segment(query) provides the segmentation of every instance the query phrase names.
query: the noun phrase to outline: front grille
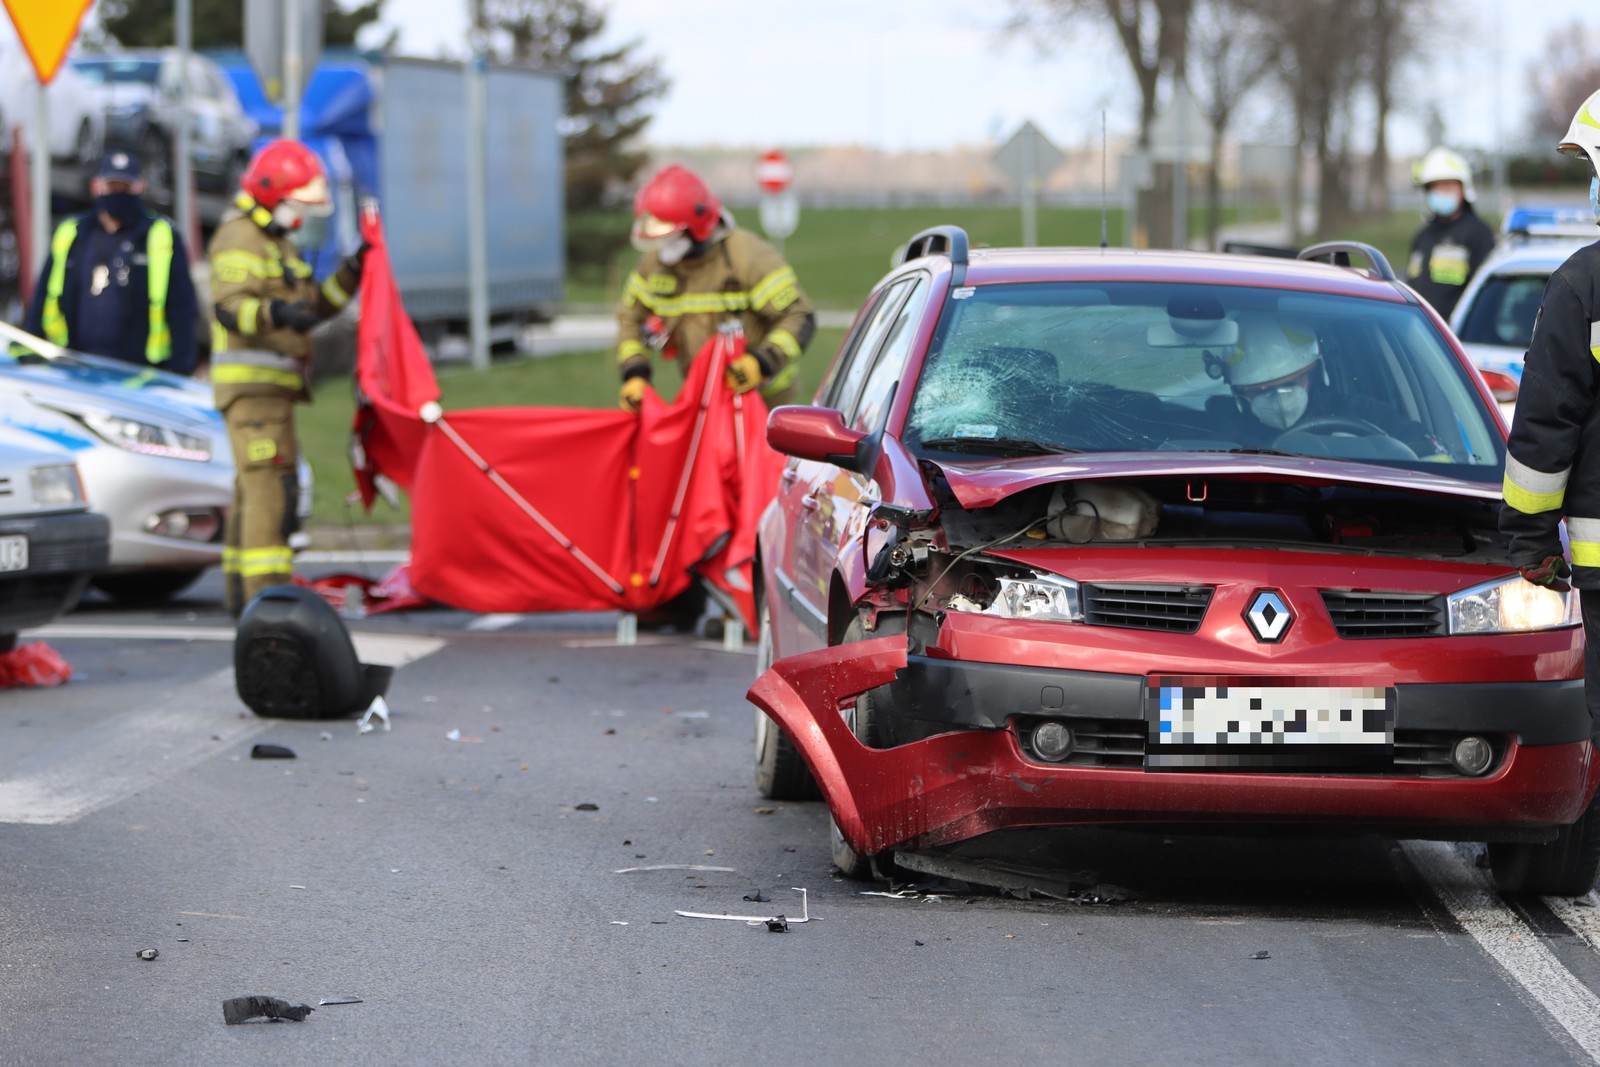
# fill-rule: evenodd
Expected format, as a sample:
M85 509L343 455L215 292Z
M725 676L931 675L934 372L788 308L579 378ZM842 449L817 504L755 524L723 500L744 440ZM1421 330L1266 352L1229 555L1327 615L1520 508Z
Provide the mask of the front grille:
M1446 605L1443 597L1429 594L1394 592L1363 592L1323 590L1321 596L1334 626L1341 638L1352 639L1435 636L1447 634Z
M1197 633L1212 596L1213 587L1195 586L1095 583L1081 586L1086 623L1095 625L1186 634Z

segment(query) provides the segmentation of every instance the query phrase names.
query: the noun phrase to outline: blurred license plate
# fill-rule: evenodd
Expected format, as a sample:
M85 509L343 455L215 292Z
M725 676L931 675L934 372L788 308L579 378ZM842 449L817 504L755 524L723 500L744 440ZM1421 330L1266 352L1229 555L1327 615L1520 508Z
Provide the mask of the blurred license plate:
M1393 741L1394 708L1393 689L1385 686L1181 685L1151 685L1150 696L1157 709L1151 728L1157 745L1270 747L1275 746L1390 746Z
M0 538L0 572L23 570L27 569L29 561L28 542L25 535L8 535Z

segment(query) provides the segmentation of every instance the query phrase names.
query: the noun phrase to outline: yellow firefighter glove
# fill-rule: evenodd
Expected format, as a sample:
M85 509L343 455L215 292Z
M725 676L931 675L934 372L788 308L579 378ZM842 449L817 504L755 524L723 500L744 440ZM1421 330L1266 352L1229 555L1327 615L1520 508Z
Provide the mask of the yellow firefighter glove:
M619 405L622 410L631 414L637 414L641 409L643 400L648 384L648 380L640 375L625 380L620 387L619 398Z
M725 371L725 384L737 393L743 394L759 386L764 376L760 361L753 354L745 354L729 364Z

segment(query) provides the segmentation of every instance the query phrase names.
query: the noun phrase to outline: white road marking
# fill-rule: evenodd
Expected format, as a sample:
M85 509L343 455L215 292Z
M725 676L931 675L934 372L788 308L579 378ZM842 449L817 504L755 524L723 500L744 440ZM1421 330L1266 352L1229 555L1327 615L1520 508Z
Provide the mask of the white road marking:
M474 631L497 631L513 625L522 620L525 616L520 613L492 613L483 615L468 624L467 629Z
M1592 891L1585 899L1589 902L1587 906L1569 898L1554 897L1544 898L1547 905L1557 917L1593 950L1600 953L1600 907L1596 907L1598 894Z
M161 696L158 703L121 712L92 727L63 737L8 769L0 785L0 823L61 824L122 801L162 781L185 772L217 754L270 728L274 720L237 716L240 707L231 666ZM358 656L366 662L405 666L437 651L447 643L439 638L389 634L353 633ZM125 639L233 640L233 631L218 628L63 626L39 631L49 636Z
M1497 897L1485 873L1475 868L1452 846L1444 843L1407 841L1402 847L1446 909L1486 954L1510 976L1592 1060L1600 1064L1600 999L1565 967L1531 927Z
M64 639L119 640L172 640L233 642L236 631L230 626L197 627L60 623L29 632L29 636ZM351 632L350 636L361 661L400 667L436 652L447 643L444 639L435 637L371 632Z
M302 551L295 554L295 563L318 564L403 563L409 561L411 554L409 550L402 549L398 550L312 550Z

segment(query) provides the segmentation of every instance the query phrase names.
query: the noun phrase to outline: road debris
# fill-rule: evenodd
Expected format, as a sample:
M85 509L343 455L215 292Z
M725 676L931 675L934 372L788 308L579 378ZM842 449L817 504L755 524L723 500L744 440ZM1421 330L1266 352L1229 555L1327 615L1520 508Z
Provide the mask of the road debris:
M743 901L762 903L770 902L770 898L761 893L758 889L743 896Z
M459 729L452 729L445 735L447 740L454 742L477 743L482 743L483 738L478 736L463 735Z
M320 998L318 1006L341 1005L363 1003L362 998L351 996L334 996L330 997Z
M147 948L137 951L137 958L141 960L148 961L154 960L158 958L159 954L158 950L154 948Z
M1269 951L1265 950L1260 950L1251 954L1248 958L1252 960L1266 960L1271 958Z
M379 695L375 697L357 724L359 734L373 732L376 728L372 721L374 717L381 721L383 730L388 733L391 729L390 710L383 696Z
M623 926L627 926L631 924L627 921L612 920L610 923L612 925Z
M25 687L52 687L62 685L73 676L72 668L54 649L44 642L30 642L0 653L0 688Z
M758 815L769 815L774 814L776 809L772 807L758 807L754 809L754 813Z
M1059 872L1038 869L997 860L966 860L943 854L915 852L896 852L895 861L899 866L921 873L965 883L970 887L987 887L1003 895L1024 901L1043 898L1085 905L1104 906L1127 901L1132 895L1123 888L1099 882L1098 872L1085 871L1063 877Z
M785 932L789 924L799 924L809 922L807 889L800 887L790 887L801 895L801 917L790 919L781 914L775 915L740 915L676 910L675 914L683 917L739 921L751 926L759 926L766 925L770 931L775 923L782 924L784 930L777 930L773 932Z
M249 996L224 1000L222 1007L226 1025L237 1025L259 1018L271 1021L285 1021L302 1022L314 1009L307 1005L293 1005L284 1000L263 996Z
M573 810L581 812L597 812L599 808L598 804L590 802L584 802L575 805Z
M615 870L614 873L621 874L656 871L684 871L726 873L735 873L735 868L698 864L658 864L654 865L628 867Z
M296 755L293 750L281 745L258 743L251 748L251 758L255 760L278 759L295 759Z
M789 931L789 924L784 916L780 915L765 921L766 928L769 932L784 933Z

